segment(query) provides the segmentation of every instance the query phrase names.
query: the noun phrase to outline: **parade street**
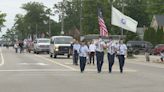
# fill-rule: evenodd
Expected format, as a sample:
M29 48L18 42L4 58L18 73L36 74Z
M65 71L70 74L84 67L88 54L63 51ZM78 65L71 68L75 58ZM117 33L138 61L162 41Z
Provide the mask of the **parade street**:
M164 64L159 63L145 62L140 62L140 59L127 59L125 65L124 69L124 73L122 75L119 71L118 61L116 57L115 62L115 63L113 67L113 71L112 73L108 73L108 67L107 58L105 55L104 59L105 59L102 72L97 74L96 65L87 65L85 70L82 74L80 71L79 66L74 66L72 63L72 58L68 59L66 57L62 56L58 56L57 59L51 58L50 58L48 54L39 54L39 55L31 53L15 53L14 49L10 47L9 49L0 47L0 51L1 56L0 59L0 92L164 92Z

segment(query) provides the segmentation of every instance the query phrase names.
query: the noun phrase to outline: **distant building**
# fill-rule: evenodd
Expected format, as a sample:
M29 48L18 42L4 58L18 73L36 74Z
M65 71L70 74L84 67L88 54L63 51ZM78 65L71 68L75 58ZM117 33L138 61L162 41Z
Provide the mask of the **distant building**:
M138 27L137 30L137 32L136 32L140 38L142 41L144 37L144 34L145 28L143 27Z
M164 15L154 15L150 26L157 30L158 28L162 28L164 32Z

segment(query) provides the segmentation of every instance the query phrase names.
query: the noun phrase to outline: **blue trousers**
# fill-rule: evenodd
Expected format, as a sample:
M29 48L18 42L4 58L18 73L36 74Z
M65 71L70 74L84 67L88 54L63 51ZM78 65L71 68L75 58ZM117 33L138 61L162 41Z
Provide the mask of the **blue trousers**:
M100 52L96 51L96 54L97 66L98 73L102 72L101 71L104 60L104 52Z
M112 67L114 63L115 54L112 54L108 53L107 58L108 56L108 61L109 65L108 63L109 67L109 72L113 71L112 70Z
M80 68L81 72L83 72L85 68L86 64L86 57L81 57L80 55Z
M120 70L121 74L123 72L124 62L125 64L125 59L124 55L118 55L119 62Z
M78 65L78 59L79 55L76 50L75 52L74 50L73 59L73 64Z

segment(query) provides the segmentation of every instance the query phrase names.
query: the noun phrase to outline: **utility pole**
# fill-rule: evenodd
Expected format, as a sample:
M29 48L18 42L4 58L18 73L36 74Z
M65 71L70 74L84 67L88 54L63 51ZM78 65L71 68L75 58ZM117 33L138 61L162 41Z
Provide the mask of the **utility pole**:
M51 37L51 26L50 15L49 16L49 37Z
M64 35L64 8L66 1L67 0L63 0L63 2L61 4L61 9L62 7L61 12L62 10L61 19L62 17L61 22L61 35Z
M62 16L61 14L62 19L61 22L62 20L61 25L61 33L63 36L64 32L64 13L62 8Z
M38 37L37 32L38 34L37 30L38 32L38 25L36 23L36 39Z
M82 0L80 0L80 34L82 34Z

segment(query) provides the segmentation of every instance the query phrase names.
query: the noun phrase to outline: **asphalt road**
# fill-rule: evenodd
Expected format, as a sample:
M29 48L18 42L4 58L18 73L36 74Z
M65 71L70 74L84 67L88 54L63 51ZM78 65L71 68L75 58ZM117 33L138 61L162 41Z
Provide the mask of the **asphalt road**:
M141 62L140 61L135 59L127 60L126 61L125 67L123 75L119 73L119 68L117 58L113 68L113 72L110 75L108 72L108 64L105 56L105 64L104 62L102 73L98 74L96 70L96 66L92 65L87 65L84 73L80 73L79 68L79 66L73 66L72 63L72 59L67 59L66 57L60 56L56 59L51 58L46 54L42 54L38 55L31 53L16 54L13 49L13 48L8 49L4 48L0 48L0 92L164 92L164 65L152 63Z

